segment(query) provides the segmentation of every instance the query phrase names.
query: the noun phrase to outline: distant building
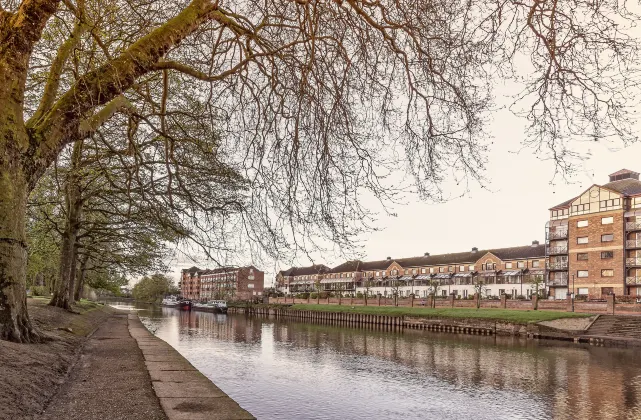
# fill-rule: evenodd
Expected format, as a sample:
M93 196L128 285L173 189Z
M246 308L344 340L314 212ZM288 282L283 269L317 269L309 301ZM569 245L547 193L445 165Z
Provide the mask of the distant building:
M427 253L419 257L394 259L390 257L379 261L349 261L331 269L321 265L300 268L294 267L278 273L276 283L279 290L288 294L306 291L316 291L315 285L321 285L321 291L346 294L365 293L372 295L392 296L396 294L403 296L413 295L420 297L426 297L435 290L438 295L446 296L450 294L467 297L479 290L485 296L498 296L503 293L514 296L530 296L538 287L541 292L545 289L545 246L534 240L531 245L517 247L482 250L475 248L468 252L434 255Z
M183 297L195 300L215 300L219 299L230 300L249 300L263 295L264 285L264 272L259 270L253 266L245 267L225 267L214 269L200 269L196 267L182 270L181 281L181 293Z
M570 293L596 298L612 293L641 296L641 183L638 172L623 169L610 175L609 183L602 185L593 185L577 196L549 209L550 219L546 226L545 246L535 241L529 246L481 250L474 248L469 252L405 258L376 261L348 261L333 268L322 265L307 267L295 267L279 272L276 278L276 288L285 294L316 290L316 285L321 285L321 291L350 294L361 293L389 295L393 294L425 296L436 286L439 294L446 295L452 293L465 297L479 289L486 295L497 296L503 293L528 296L538 287L543 286L551 298L564 299Z

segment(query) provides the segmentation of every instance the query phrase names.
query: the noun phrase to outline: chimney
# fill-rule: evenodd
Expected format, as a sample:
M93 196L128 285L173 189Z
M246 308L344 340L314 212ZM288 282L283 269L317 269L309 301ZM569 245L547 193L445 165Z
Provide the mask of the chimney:
M430 253L429 252L425 252L424 255L425 257L429 257L430 255Z
M538 240L534 240L533 242L532 240L532 247L536 247L539 246L539 242Z
M390 260L391 260L391 257L389 256L385 259Z
M478 248L477 247L473 247L471 252L474 253L478 252Z

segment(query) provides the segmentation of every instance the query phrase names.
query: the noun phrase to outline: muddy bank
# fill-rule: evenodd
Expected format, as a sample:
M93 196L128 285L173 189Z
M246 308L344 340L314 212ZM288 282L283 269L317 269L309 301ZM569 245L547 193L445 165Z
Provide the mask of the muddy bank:
M71 366L76 359L88 334L95 330L100 323L113 313L113 309L92 303L84 303L74 309L80 313L76 314L57 308L47 306L47 299L29 299L28 303L30 316L38 328L50 340L41 344L19 344L0 341L0 405L0 418L37 418L65 380Z

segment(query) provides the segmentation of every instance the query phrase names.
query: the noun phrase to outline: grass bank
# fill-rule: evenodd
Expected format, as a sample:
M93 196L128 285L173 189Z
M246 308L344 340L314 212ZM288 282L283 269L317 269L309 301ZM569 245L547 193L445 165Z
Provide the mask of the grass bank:
M0 341L0 410L0 419L21 418L36 418L59 388L66 376L88 334L113 312L112 308L84 300L73 306L73 312L49 306L50 297L34 297L27 300L29 314L32 321L39 330L48 340L37 344L22 344Z
M435 308L435 309L420 307L359 306L337 305L296 304L289 307L293 309L302 310L332 312L353 313L373 315L402 316L412 316L434 318L484 319L524 324L566 318L583 318L591 316L590 314L552 311L519 310L484 308L479 309L471 308Z

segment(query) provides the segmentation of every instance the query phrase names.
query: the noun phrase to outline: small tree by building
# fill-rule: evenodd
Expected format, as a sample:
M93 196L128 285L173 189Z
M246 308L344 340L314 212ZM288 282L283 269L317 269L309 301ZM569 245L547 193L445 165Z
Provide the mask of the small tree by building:
M317 278L314 282L314 286L316 290L317 298L317 304L320 304L320 296L322 284L321 285L321 280Z

